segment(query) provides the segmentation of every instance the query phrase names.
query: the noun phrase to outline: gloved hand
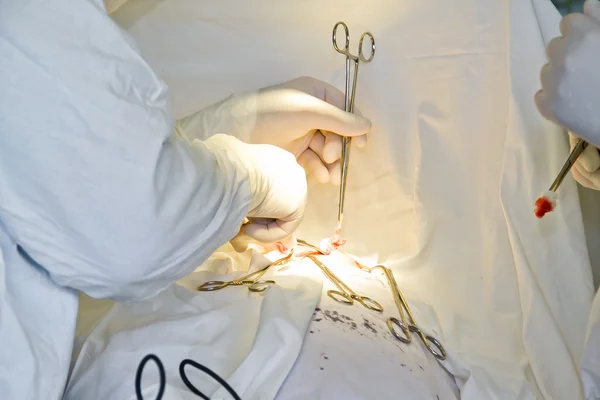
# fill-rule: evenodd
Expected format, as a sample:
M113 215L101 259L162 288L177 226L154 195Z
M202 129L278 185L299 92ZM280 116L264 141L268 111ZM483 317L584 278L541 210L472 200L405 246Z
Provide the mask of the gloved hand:
M344 94L334 87L316 79L304 77L281 84L265 88L253 93L231 96L223 101L181 120L180 125L187 136L191 138L204 138L217 133L228 133L247 143L275 145L288 151L296 157L300 165L319 182L339 183L342 135L354 137L352 144L362 148L366 143L366 134L371 126L370 121L359 114L352 114L344 112Z
M279 241L269 243L259 242L252 238L242 233L240 233L229 242L237 253L242 253L250 249L264 255L272 252L276 252L282 254L286 254L297 246L296 236L293 234Z
M248 171L249 184L253 198L247 215L250 223L243 225L239 234L248 236L262 243L271 243L279 241L291 235L299 226L303 218L307 194L307 183L304 171L290 153L271 145L253 145L242 142L234 137L222 134L217 134L204 141L209 150L213 152L226 152L228 158L239 165L242 169Z
M573 176L576 181L583 186L589 188L589 189L600 190L600 151L595 147L591 145L588 145L582 154L578 157L571 170ZM569 138L571 151L576 144L579 138L569 133Z
M600 145L600 77L596 71L600 62L600 0L588 0L584 5L584 14L570 14L563 18L560 28L563 36L550 41L547 51L550 62L543 67L541 75L542 89L536 95L536 102L539 110L544 117L568 129L591 143L574 164L572 171L574 178L585 187L600 190L600 156L595 145ZM569 132L571 150L578 139Z

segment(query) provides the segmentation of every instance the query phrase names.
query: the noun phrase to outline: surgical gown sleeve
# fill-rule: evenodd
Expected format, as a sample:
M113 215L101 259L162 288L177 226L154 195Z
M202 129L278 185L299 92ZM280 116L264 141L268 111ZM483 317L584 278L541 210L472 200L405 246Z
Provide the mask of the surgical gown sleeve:
M167 89L139 54L133 42L106 14L101 0L55 1L32 1L6 0L0 6L0 219L21 249L48 272L56 283L78 289L98 298L107 297L124 300L151 296L195 269L216 249L236 234L252 200L245 164L241 155L209 141L189 141L174 132L174 124L168 106Z

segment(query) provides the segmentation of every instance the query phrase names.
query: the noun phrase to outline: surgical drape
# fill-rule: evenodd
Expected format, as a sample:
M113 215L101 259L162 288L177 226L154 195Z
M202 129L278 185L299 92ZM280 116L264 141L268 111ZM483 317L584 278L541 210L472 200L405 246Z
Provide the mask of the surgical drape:
M366 259L387 263L395 271L400 285L410 289L413 297L430 305L436 314L422 323L440 324L444 343L453 355L446 365L461 384L463 399L487 399L584 398L579 378L579 365L593 289L576 183L569 177L560 188L558 209L540 222L533 215L533 202L550 184L568 154L567 134L538 115L532 98L539 87L539 70L546 61L544 45L561 18L548 0L437 1L296 1L290 2L229 0L207 3L185 0L166 1L129 1L114 16L136 39L142 52L171 87L175 115L186 116L233 93L251 90L307 74L344 88L344 66L331 44L331 30L336 22L343 19L354 32L371 31L376 38L377 56L373 62L361 67L356 106L375 123L366 150L352 152L344 227L348 241L346 250ZM300 235L313 242L330 235L335 222L336 188L314 184L309 188L310 202Z

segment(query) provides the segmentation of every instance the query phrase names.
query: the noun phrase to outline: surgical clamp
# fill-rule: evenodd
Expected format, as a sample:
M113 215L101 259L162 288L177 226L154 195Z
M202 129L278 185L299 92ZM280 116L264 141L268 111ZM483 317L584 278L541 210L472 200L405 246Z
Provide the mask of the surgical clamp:
M333 46L336 51L346 57L345 70L346 74L345 87L345 112L354 113L354 106L359 64L360 62L367 63L373 60L375 53L375 43L373 35L369 32L366 32L361 35L358 48L358 56L351 54L349 48L350 39L348 26L344 22L340 21L335 24L332 36ZM341 167L341 183L340 185L336 234L340 233L343 221L344 205L350 153L351 141L351 137L342 137L342 144ZM339 26L344 27L345 39L344 48L340 48L337 43L336 36ZM365 58L363 52L363 44L365 37L369 38L371 44L369 57ZM350 60L354 61L354 72L352 82L352 88L350 88Z
M388 318L387 325L391 333L399 340L404 343L410 343L412 340L411 332L416 333L419 337L427 349L437 360L442 361L446 359L447 355L445 349L437 339L429 335L425 335L421 329L416 324L413 316L406 301L403 296L399 288L392 272L387 268L381 265L377 265L370 270L381 269L385 274L392 292L401 320L394 317ZM403 334L398 333L394 325L400 328ZM433 349L433 346L438 349ZM406 311L407 317L405 316Z
M318 253L322 255L327 255L323 250L316 246L309 243L304 240L298 238L296 241L299 244L303 246L307 247Z
M266 272L271 267L284 264L290 260L294 252L290 250L290 253L284 257L273 262L261 269L252 273L246 275L238 279L230 281L209 281L204 283L197 288L198 291L213 291L220 290L228 286L248 285L249 291L258 293L263 292L270 286L277 283L272 280L259 280Z
M574 147L551 186L549 191L556 192L556 191L574 164L577 159L584 151L588 144L585 140L580 139Z
M328 296L337 302L339 302L351 305L356 301L363 305L366 308L378 312L383 312L383 307L378 302L368 297L358 295L343 282L326 266L316 257L313 255L307 255L307 257L321 269L324 274L339 290L328 290L327 292Z

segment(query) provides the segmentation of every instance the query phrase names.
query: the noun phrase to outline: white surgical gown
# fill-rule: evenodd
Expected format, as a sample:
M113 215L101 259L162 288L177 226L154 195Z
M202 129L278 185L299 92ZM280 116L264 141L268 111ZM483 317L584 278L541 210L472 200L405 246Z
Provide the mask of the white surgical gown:
M149 297L190 272L222 244L235 235L251 201L247 175L226 150L211 150L201 141L190 142L172 132L174 124L168 106L166 86L141 57L133 41L106 14L102 0L69 1L7 0L0 2L0 392L2 400L55 399L61 397L67 379L78 304L78 289L98 298L109 297L121 300Z

